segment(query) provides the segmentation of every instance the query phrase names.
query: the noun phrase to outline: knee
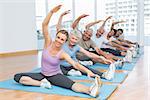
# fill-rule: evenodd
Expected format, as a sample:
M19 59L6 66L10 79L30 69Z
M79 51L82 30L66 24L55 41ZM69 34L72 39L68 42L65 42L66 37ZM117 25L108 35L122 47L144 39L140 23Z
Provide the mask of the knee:
M23 82L28 80L31 79L31 78L21 73L14 75L14 80L19 83L23 83Z
M22 76L21 74L15 74L14 76L14 80L19 83L20 80Z

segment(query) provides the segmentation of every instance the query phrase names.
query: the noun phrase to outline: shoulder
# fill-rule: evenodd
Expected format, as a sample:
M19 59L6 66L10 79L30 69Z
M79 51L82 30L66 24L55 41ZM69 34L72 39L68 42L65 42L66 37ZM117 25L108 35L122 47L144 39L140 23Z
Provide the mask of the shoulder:
M47 44L44 45L44 50L50 48L52 44L53 43L48 43L50 44L45 45Z
M64 49L68 47L68 44L66 43L64 43L62 47Z
M69 56L64 50L62 50L60 55L60 59L64 60L65 59Z
M79 51L82 47L77 44L75 47L77 51L78 50Z
M96 43L91 39L90 38L89 43L92 45Z
M83 41L82 36L80 39L79 37L78 43L82 42Z

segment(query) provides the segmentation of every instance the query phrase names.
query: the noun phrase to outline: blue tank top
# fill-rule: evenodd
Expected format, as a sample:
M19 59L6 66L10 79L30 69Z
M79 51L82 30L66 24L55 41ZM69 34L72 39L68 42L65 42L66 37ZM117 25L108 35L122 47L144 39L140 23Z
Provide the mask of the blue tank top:
M72 47L74 48L70 48L68 42L63 45L63 50L75 61L77 61L76 54L76 53L80 51L80 49L79 45L76 45ZM66 67L72 66L67 62L68 61L62 60L61 62L61 66L62 65Z

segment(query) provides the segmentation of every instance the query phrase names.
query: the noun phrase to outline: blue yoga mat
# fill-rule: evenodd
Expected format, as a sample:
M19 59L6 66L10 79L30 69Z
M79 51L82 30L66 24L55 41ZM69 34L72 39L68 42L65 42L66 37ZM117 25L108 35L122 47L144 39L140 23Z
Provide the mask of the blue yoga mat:
M16 83L13 79L9 79L11 80L8 80L0 82L0 88L10 89L15 90L20 90L30 92L36 92L50 94L55 94L69 96L76 96L84 98L92 98L92 97L86 94L78 93L74 92L74 91L63 88L56 86L52 86L52 89L47 89L39 87L31 86L26 86ZM99 99L104 100L108 98L115 90L117 87L117 85L106 85L104 83L100 89L100 91L101 91L99 96L96 98ZM91 86L91 84L87 83L80 83L85 85L87 86Z
M104 82L110 82L117 83L121 83L125 80L128 75L127 73L115 73L114 79L112 80L100 79ZM68 76L70 79L75 80L94 80L94 78L90 78L86 76L82 75L84 76Z

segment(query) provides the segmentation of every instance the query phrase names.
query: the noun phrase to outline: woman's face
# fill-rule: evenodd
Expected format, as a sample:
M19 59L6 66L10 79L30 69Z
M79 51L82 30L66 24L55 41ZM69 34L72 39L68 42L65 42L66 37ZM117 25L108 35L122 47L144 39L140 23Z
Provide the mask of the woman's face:
M108 34L108 36L114 36L115 33L114 30L111 30Z
M69 44L73 46L74 45L78 42L79 38L77 36L73 35L70 36Z
M55 42L56 47L61 47L66 41L67 40L67 36L65 34L59 33L58 33L56 37Z

